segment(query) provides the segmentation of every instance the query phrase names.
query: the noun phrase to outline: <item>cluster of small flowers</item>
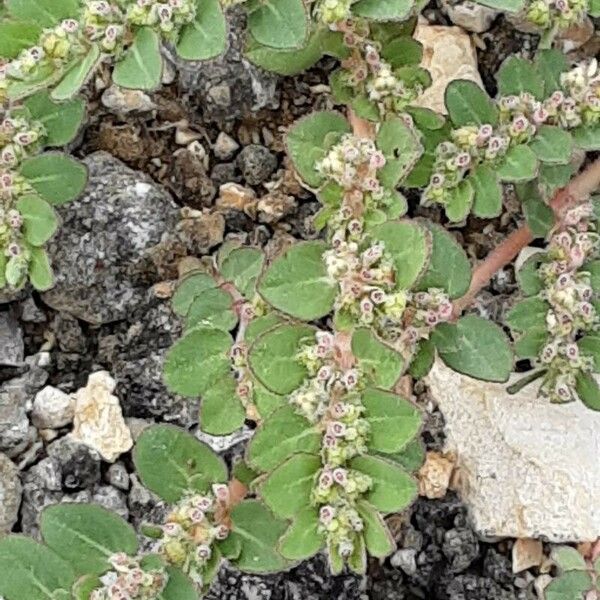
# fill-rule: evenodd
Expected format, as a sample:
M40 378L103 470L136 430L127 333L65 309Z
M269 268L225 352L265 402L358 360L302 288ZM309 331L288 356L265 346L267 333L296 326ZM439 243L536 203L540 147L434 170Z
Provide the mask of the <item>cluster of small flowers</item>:
M344 134L340 140L316 166L317 170L324 176L340 185L346 190L360 190L366 192L374 192L381 187L376 175L376 171L382 168L386 162L384 155L377 149L373 141L350 134Z
M37 153L40 149L40 141L46 133L42 123L37 121L31 121L23 117L13 117L8 115L0 121L0 169L15 169L23 159Z
M322 23L331 26L348 19L351 15L350 11L352 3L356 0L320 0L315 13Z
M85 51L80 32L80 25L78 21L73 19L65 19L58 26L44 29L39 38L38 45L22 50L16 58L0 67L0 100L8 87L11 80L25 80L38 74L50 75L56 70L66 66L75 58L81 55Z
M440 323L449 321L452 317L453 305L448 296L442 289L430 288L425 292L418 292L410 294L407 303L405 314L405 320L407 324L401 331L399 336L402 344L409 355L414 350L418 341L429 337L431 330Z
M584 19L588 10L588 0L533 0L525 10L525 15L528 21L543 29L551 31L561 31L566 29L573 25L581 23Z
M360 324L372 326L379 331L392 324L400 324L406 305L407 294L403 291L393 291L395 274L393 260L384 252L384 245L379 242L371 245L361 252L357 241L343 241L343 232L338 231L334 234L332 242L333 248L324 254L324 258L329 276L339 282L341 292L336 299L334 307L337 312L348 316ZM351 220L349 227L351 231L353 224Z
M496 102L499 112L499 125L495 128L488 124L461 127L451 132L451 140L440 143L436 149L434 172L427 187L423 193L423 204L439 203L444 204L449 200L448 192L459 184L467 172L483 162L493 164L503 157L511 145L526 143L534 138L540 126L546 124L571 129L583 124L593 126L600 123L600 72L597 61L593 59L561 75L561 85L564 91L558 90L543 101L538 101L529 93L500 97Z
M345 500L341 500L335 505L327 504L320 507L319 514L319 532L326 534L327 542L326 542L329 552L336 552L343 558L347 558L351 556L360 535L364 528L364 523L358 512L351 503Z
M90 600L154 600L160 596L168 581L168 575L164 569L145 570L141 568L139 560L122 553L118 553L111 556L109 560L114 570L108 572L100 578L103 587L94 590L90 596Z
M199 588L203 586L205 569L212 555L212 544L217 540L224 540L229 534L229 528L222 524L217 523L217 514L225 508L229 501L229 491L226 484L213 484L211 494L200 495L194 494L186 496L175 506L162 527L163 536L157 544L156 551L164 557L167 562L182 569Z
M564 217L564 226L551 237L547 254L547 261L540 265L538 272L544 284L541 295L551 305L546 317L546 324L550 340L542 350L539 359L548 368L540 390L554 402L566 402L576 399L575 388L578 374L591 371L593 364L591 358L580 354L576 341L584 333L600 329L600 316L593 306L594 291L590 284L590 274L580 269L589 261L600 255L600 237L594 229L590 220L593 213L591 202L586 202L570 210Z
M158 2L154 0L136 0L136 2L128 3L126 18L127 25L142 26L148 26L157 29L167 40L172 40L176 32L184 25L190 22L195 18L196 12L196 2L189 0L167 0L164 2Z

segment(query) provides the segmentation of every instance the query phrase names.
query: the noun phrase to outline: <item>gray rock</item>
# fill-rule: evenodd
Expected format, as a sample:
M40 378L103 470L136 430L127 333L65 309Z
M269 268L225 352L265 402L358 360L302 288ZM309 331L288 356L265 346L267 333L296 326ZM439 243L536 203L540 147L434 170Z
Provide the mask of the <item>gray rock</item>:
M17 457L35 438L35 430L30 432L29 421L26 413L31 407L33 396L46 382L48 375L46 371L36 366L32 366L26 373L21 376L7 381L0 385L0 450L6 453L11 457Z
M218 135L213 149L215 156L221 160L227 160L231 158L239 148L239 144L230 136L222 130Z
M170 57L178 69L180 85L187 92L197 95L200 101L204 118L211 120L234 120L265 108L277 108L279 104L276 86L278 77L254 66L244 57L243 49L246 36L245 25L245 11L238 7L228 12L229 28L229 46L226 52L214 60L201 62L185 61L172 54Z
M6 455L0 453L0 535L9 532L17 521L19 507L21 503L22 492L22 488L17 467Z
M226 183L240 183L242 179L234 162L228 162L226 163L220 163L215 165L212 170L210 175L214 184L217 188Z
M42 310L38 307L32 297L27 297L20 305L21 310L21 314L20 318L22 322L37 323L42 323L46 321L46 316Z
M100 480L100 457L96 451L81 443L72 440L68 435L50 444L47 449L49 457L55 460L60 469L62 486L67 492L89 488Z
M130 483L127 469L121 462L112 463L107 471L106 478L109 484L114 487L124 491L129 490Z
M390 561L392 566L396 568L401 568L407 575L413 575L417 572L416 556L417 552L413 549L401 549L394 553L391 557Z
M24 357L24 347L23 334L18 322L11 312L0 312L0 365L7 366L18 366L22 365Z
M92 496L92 502L100 505L112 512L116 513L124 519L128 519L129 515L129 511L127 505L127 496L122 492L109 485L104 485L98 487L94 492Z
M72 422L74 413L74 401L72 397L61 390L52 386L46 386L36 394L31 415L33 424L39 429L55 429L63 427Z
M251 185L258 185L268 180L277 167L277 159L273 153L263 146L255 144L250 144L241 151L237 158L237 163L246 182Z
M43 294L43 300L53 308L94 324L108 323L125 318L141 301L150 284L145 258L149 250L160 242L165 232L172 231L178 220L178 210L168 193L142 173L133 171L106 152L97 152L83 159L89 169L89 181L83 196L60 211L63 219L62 227L49 244L48 248L55 269L56 283L54 288Z
M58 313L53 321L52 326L59 348L64 352L83 354L86 349L86 338L78 320L67 313Z

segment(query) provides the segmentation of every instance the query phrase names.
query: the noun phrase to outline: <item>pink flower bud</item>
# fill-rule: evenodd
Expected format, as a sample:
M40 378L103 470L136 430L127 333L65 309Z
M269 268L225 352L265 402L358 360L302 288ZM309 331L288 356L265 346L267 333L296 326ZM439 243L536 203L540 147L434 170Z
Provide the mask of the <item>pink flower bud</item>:
M342 423L338 421L332 421L328 424L327 431L331 436L337 437L341 437L345 434L346 426Z
M334 448L337 444L336 436L328 434L323 437L323 444L325 448L330 448L328 449Z
M200 561L204 561L208 560L211 556L212 552L210 546L209 546L205 544L200 544L202 545L199 545L196 551L197 555L197 557Z
M219 502L228 502L229 498L229 489L227 485L223 484L212 484L212 488L213 493Z
M382 304L385 300L386 299L386 295L382 290L378 289L371 291L370 297L372 302L376 305Z
M11 243L8 247L8 251L11 256L16 257L20 255L21 251L21 250L19 245L15 243Z
M360 309L363 314L371 314L373 311L373 304L370 299L366 298L360 301Z
M484 124L479 128L478 135L478 139L483 142L483 141L487 141L491 136L493 133L493 127L489 124Z
M569 359L573 361L578 359L579 355L579 349L576 343L571 343L566 346L565 350L565 354Z
M318 331L315 336L318 344L323 346L329 349L333 347L334 337L331 333L322 331Z
M443 301L440 305L438 310L438 314L440 318L444 320L449 318L452 314L453 308L452 303L448 301Z
M359 220L355 219L352 219L348 224L348 230L353 234L359 234L361 233L363 229L362 224Z
M73 19L66 19L62 21L61 26L63 30L67 33L75 33L79 28L79 24L77 20Z
M231 349L230 353L230 357L233 359L241 358L244 357L245 353L245 347L240 344L234 344Z
M364 189L365 189L369 191L376 191L379 187L379 183L377 179L373 178L366 178L364 181L363 185Z
M1 175L0 176L0 188L7 189L11 187L13 183L13 181L12 177L9 173L5 173Z
M333 519L335 515L335 509L328 505L320 507L319 516L320 522L327 526Z
M559 289L563 289L567 287L571 281L571 279L570 275L566 274L562 274L557 278L556 283L556 287Z
M163 528L164 533L168 535L169 536L175 536L180 534L182 530L181 526L180 525L176 523L169 522L164 524L162 528Z
M380 169L385 166L386 162L385 156L381 152L377 151L371 156L370 160L370 164L371 168L376 169Z
M553 92L550 98L551 103L556 107L560 106L563 102L565 98L564 94L562 91L558 90L554 92Z
M346 372L343 376L342 381L347 389L351 389L355 387L358 382L358 374L356 370L352 369Z
M541 354L541 358L543 362L548 363L552 361L556 355L556 349L554 345L548 344L543 349Z
M250 388L247 383L242 383L237 386L236 391L236 392L239 397L244 399L249 397L250 393Z
M215 533L215 537L219 540L223 540L227 538L229 534L229 528L224 525L219 525Z
M459 154L458 154L455 160L455 162L456 166L460 168L464 168L468 167L471 162L471 158L470 156L467 152L463 152Z
M428 325L432 326L436 325L439 321L438 316L433 310L428 310L425 316L425 320Z
M317 375L317 379L322 382L325 382L329 380L333 373L333 371L331 367L327 365L321 367L318 372Z
M333 472L333 477L334 481L340 485L344 486L346 485L348 480L347 476L347 472L345 469L341 468L336 468Z
M193 508L189 511L188 515L190 519L193 523L200 523L204 520L205 514L204 516L204 512L197 508Z
M335 402L331 408L331 413L334 417L339 418L340 418L344 417L347 413L348 412L345 404L341 402Z
M207 511L211 508L213 503L211 498L206 496L203 496L198 498L195 504L197 508L203 511Z
M323 470L319 478L319 487L324 490L328 490L333 484L333 479L332 474L328 471Z

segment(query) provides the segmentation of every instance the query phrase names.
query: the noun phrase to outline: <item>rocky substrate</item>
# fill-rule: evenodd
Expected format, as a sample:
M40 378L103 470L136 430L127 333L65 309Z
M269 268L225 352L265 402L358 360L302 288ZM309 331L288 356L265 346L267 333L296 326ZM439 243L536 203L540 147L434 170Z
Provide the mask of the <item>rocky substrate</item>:
M198 404L166 392L161 375L164 354L180 333L180 323L171 312L168 299L183 258L200 260L228 238L264 247L269 256L294 239L316 237L310 218L318 208L315 198L297 184L285 161L282 132L293 120L315 108L332 107L324 82L335 63L327 58L303 76L284 79L261 72L242 58L239 17L234 17L230 31L231 48L224 57L202 66L174 64L169 79L172 83L151 98L137 92L125 93L98 82L89 93L90 123L72 151L84 159L91 176L83 197L60 209L63 225L49 247L56 274L56 287L41 295L28 289L12 294L0 293L0 534L11 530L37 537L40 512L50 503L95 502L115 511L135 524L159 518L165 508L136 480L129 451L140 431L154 422L170 422L197 432ZM475 531L467 508L452 491L438 499L420 498L406 514L391 517L399 550L384 562L370 561L367 577L345 574L332 578L321 555L285 573L261 577L241 574L224 565L207 598L211 600L365 600L523 600L535 597L549 570L540 551L533 560L523 560L511 539L484 541ZM536 36L514 33L502 18L473 15L477 28L493 28L477 40L482 83L493 93L493 71L518 42L525 53L531 52ZM473 218L456 234L472 258L482 258L515 224L519 208L507 193L504 217L486 223ZM515 286L511 268L499 274L480 298L478 309L491 319L501 315ZM421 383L415 390L428 418L422 436L428 450L442 452L445 437L441 412ZM240 453L250 429L222 439L200 437L229 460ZM411 212L440 221L440 214L411 199ZM458 55L476 57L464 37L451 42ZM447 24L446 15L431 5L424 13L434 23ZM450 475L434 495L443 495Z

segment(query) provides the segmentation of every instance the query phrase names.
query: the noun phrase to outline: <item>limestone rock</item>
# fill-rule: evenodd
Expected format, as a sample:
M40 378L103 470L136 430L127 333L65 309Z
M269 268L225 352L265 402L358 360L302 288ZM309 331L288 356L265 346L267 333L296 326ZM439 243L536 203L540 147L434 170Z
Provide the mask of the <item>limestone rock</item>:
M512 551L512 567L513 573L518 573L530 568L539 566L544 559L543 547L541 541L532 539L518 539L513 546Z
M123 453L131 449L133 442L131 434L124 421L118 398L112 394L115 388L116 383L106 371L100 371L89 375L87 386L78 390L75 396L75 405L74 428L70 437L95 449L107 462L113 462Z
M39 429L55 429L66 426L73 420L74 410L74 399L68 394L59 389L52 386L46 386L36 394L33 405L32 416L31 414L33 424Z
M113 112L121 115L133 112L145 112L153 110L157 107L152 101L149 96L140 90L131 90L112 85L104 91L101 97L101 101L104 106Z
M0 312L0 366L18 366L22 365L24 357L24 343L22 330L18 322L10 312Z
M14 464L6 455L0 453L0 536L5 533L10 532L17 520L19 507L21 502L22 488L17 467Z
M515 381L504 384L482 382L456 373L437 360L427 379L433 398L438 404L446 422L446 450L456 455L458 468L461 474L456 483L458 491L470 509L476 530L482 535L523 538L538 538L543 536L552 541L594 540L600 536L600 507L596 501L600 494L600 464L597 457L600 444L600 414L590 411L580 401L557 406L537 397L537 387L533 384L513 395L507 394L506 387Z
M454 462L439 452L428 452L424 463L418 472L419 486L419 494L430 499L443 498L450 484L451 477L454 469Z
M434 26L419 22L414 33L414 38L423 45L423 57L421 65L430 72L432 79L432 84L417 100L416 105L447 115L444 103L444 95L447 85L452 81L458 79L472 80L483 88L483 84L477 66L477 58L475 48L468 34L458 27Z
M498 11L477 3L468 0L455 3L448 0L441 0L441 3L450 20L456 25L468 31L476 33L481 33L487 31L496 17L500 14Z

